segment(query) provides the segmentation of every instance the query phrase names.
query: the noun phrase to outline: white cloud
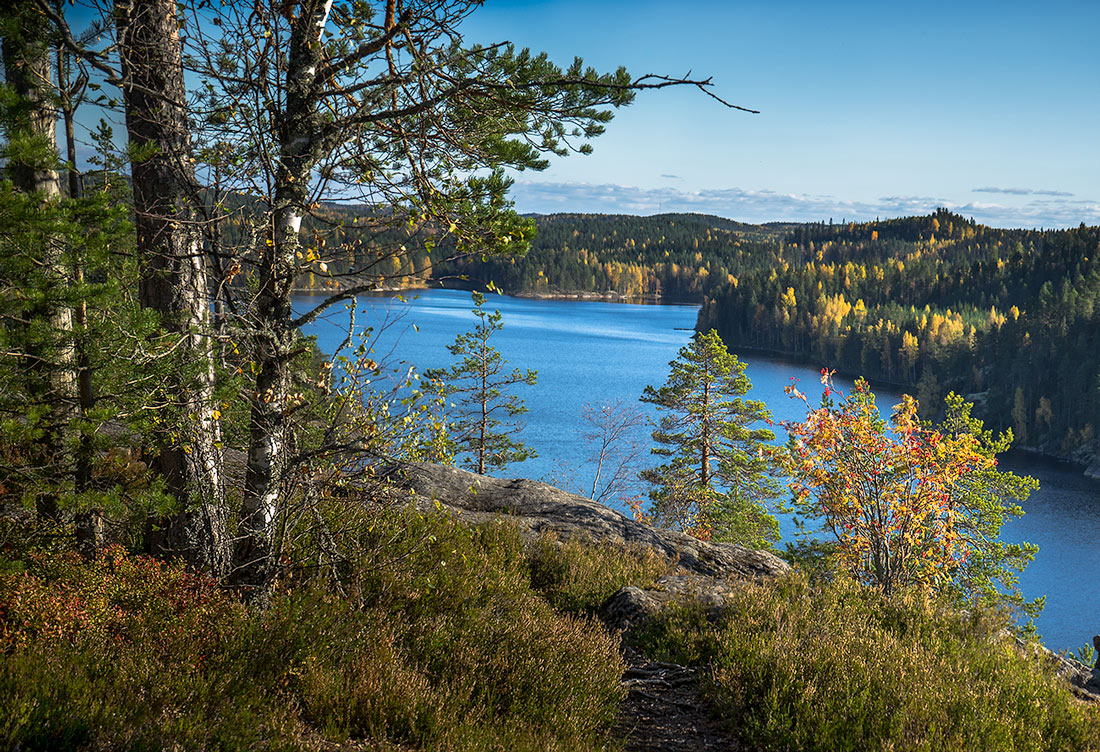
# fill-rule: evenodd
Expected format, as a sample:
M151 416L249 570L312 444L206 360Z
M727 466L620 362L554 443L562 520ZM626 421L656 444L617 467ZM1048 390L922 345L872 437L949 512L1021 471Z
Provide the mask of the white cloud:
M535 182L516 182L512 191L518 211L541 213L563 212L647 214L674 212L692 212L712 214L746 222L847 220L862 221L925 214L944 207L985 224L998 227L1072 227L1081 224L1100 224L1100 201L1060 199L1062 192L1029 190L1029 195L1055 198L1031 199L1018 206L978 201L960 202L934 196L886 196L873 201L842 200L831 196L733 188L686 191L668 187L648 189L610 184ZM978 192L1006 192L999 189Z
M982 187L984 188L973 188L972 192L992 193L1014 195L1036 195L1058 197L1073 197L1074 193L1052 190L1044 190L1013 187L1015 188Z

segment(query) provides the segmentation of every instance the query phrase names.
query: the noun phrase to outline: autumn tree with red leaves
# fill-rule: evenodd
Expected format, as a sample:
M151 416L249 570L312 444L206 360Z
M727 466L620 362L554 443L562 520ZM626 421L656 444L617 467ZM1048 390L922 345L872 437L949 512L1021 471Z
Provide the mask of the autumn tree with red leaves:
M997 470L996 455L1011 446L1011 432L995 436L970 414L972 406L953 393L946 399L946 419L937 427L917 419L917 401L905 394L887 423L881 416L867 382L859 379L847 396L834 387L830 370L821 371L825 392L820 407L810 408L804 395L791 385L786 392L808 404L806 420L784 424L790 435L790 485L797 509L820 520L837 541L840 560L855 577L889 594L915 584L967 600L1006 602L1033 614L1041 604L1025 604L1016 587L1016 574L1031 560L1037 548L1029 543L1009 544L998 539L1006 518L1024 514L1018 505L1039 485L1034 479Z

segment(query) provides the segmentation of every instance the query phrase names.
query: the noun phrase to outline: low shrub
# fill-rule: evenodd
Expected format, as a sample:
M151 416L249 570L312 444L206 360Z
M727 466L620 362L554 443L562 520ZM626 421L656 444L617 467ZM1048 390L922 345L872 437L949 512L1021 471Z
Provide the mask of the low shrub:
M129 554L115 546L90 563L72 551L41 551L23 558L23 570L0 573L0 695L8 699L0 708L0 747L32 750L77 749L101 746L124 749L154 749L178 743L196 748L225 745L243 748L260 741L260 731L271 719L262 711L264 688L249 686L246 673L230 670L229 657L234 640L249 622L246 610L209 579L184 568Z
M505 749L567 750L605 747L621 696L618 642L589 619L557 613L533 590L519 532L501 524L473 530L443 517L405 511L383 514L367 532L342 590L315 578L286 581L263 613L249 612L210 582L186 571L114 549L93 564L67 553L30 559L25 571L0 574L0 698L0 747L30 750L101 749L318 749L348 743L373 749L472 750Z
M646 588L673 568L673 563L650 548L638 545L610 545L572 539L560 542L554 535L542 534L529 548L527 554L532 586L544 596L555 608L572 613L594 613L604 601L622 587L628 585Z
M648 649L667 659L709 664L711 670L704 690L715 710L748 742L776 750L1085 750L1100 747L1096 731L1100 715L1094 707L1081 704L1041 666L998 636L1004 622L995 615L976 611L965 615L915 592L891 598L844 578L811 586L804 575L795 574L776 585L750 584L735 592L730 619L717 629L696 610L683 609L669 614L643 637Z

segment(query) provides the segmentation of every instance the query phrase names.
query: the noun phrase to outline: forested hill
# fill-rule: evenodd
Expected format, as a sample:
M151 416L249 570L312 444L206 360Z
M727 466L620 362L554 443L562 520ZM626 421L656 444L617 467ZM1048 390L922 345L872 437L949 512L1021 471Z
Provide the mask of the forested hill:
M521 258L478 259L436 266L435 276L464 276L480 282L491 281L507 293L612 292L629 296L652 296L699 301L714 285L728 283L737 269L774 261L785 226L758 226L702 214L664 214L645 217L622 215L578 214L535 215L537 233L529 253Z
M443 262L436 253L405 254L408 268L381 270L403 285L466 279L481 286L490 282L509 294L613 293L703 303L699 326L716 328L731 348L753 349L788 356L912 390L926 407L939 405L946 390L981 395L989 422L1000 428L1012 427L1020 444L1067 456L1084 447L1096 457L1096 432L1100 424L1100 228L1083 226L1072 230L1007 230L986 227L944 209L929 215L863 223L747 224L700 214L625 215L563 214L534 216L537 233L526 256ZM355 223L334 207L330 221L348 237L329 237L329 242L352 256L371 252L372 241L358 237ZM315 284L332 284L332 275L317 275Z
M786 355L915 389L925 406L936 405L944 392L985 393L988 421L1002 428L1012 427L1020 443L1067 456L1083 449L1096 455L1096 431L1100 418L1100 227L1056 231L1006 230L985 227L943 210L928 216L859 224L802 226L786 234L778 251L779 261L774 267L754 266L734 270L735 280L712 289L700 315L700 327L715 327L731 347L753 348Z

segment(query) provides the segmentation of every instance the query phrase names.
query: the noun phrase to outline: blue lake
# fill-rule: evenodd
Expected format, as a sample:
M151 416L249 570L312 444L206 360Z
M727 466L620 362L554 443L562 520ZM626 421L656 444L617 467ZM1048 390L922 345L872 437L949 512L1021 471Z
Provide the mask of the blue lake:
M538 386L516 388L530 410L518 438L538 452L539 457L508 467L504 475L537 478L580 493L590 487L595 466L580 435L584 405L620 401L635 402L647 385L660 386L668 375L668 364L691 338L697 311L696 306L640 305L587 301L540 300L488 295L486 309L502 311L504 328L492 341L510 365L538 370ZM1040 551L1020 581L1027 598L1047 595L1047 605L1037 624L1046 645L1055 650L1085 646L1100 629L1100 484L1072 469L1040 459L1014 455L1003 460L1002 467L1037 477L1042 486L1024 505L1026 515L1005 525L1004 538L1038 543ZM360 297L357 302L356 326L384 329L374 345L379 358L404 374L409 364L419 372L453 363L446 346L475 323L470 294L449 289L405 294L406 303L394 296ZM776 420L797 420L803 416L805 407L782 392L794 377L813 402L820 392L817 369L748 355L741 357L754 387L748 398L764 400ZM347 337L349 312L337 306L310 328L324 351L331 352ZM900 395L876 389L880 407L888 412ZM795 533L791 518L780 515L781 531L787 540ZM297 311L307 310L321 298L297 297ZM638 440L649 446L648 430L639 429ZM651 406L641 405L652 416Z

